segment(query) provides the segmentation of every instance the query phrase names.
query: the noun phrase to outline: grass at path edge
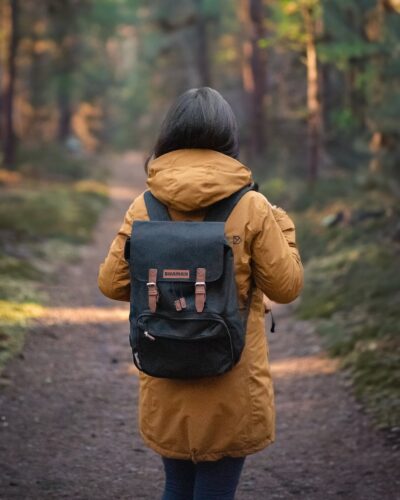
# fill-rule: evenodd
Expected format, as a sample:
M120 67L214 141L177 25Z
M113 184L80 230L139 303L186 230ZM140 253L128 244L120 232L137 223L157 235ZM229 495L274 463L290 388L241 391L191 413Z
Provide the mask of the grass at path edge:
M20 352L24 344L25 335L33 319L39 317L43 313L48 298L40 289L43 283L57 280L57 270L60 263L73 262L79 257L79 246L90 241L94 227L102 211L108 202L108 190L105 182L106 176L104 167L99 166L96 160L81 160L73 159L70 168L67 156L58 167L48 160L40 168L40 177L26 174L26 170L36 172L34 166L29 170L25 162L22 166L22 172L9 173L3 169L0 173L0 350L0 374L9 359ZM56 175L60 168L69 175Z

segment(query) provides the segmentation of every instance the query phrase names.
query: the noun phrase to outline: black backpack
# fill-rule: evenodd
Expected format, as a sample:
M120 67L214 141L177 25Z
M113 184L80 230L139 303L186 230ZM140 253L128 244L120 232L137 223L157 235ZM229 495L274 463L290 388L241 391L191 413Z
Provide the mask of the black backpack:
M247 186L229 197L211 206L203 222L189 222L171 221L167 208L148 191L143 194L150 221L134 221L131 238L127 240L125 247L125 257L129 264L131 278L130 339L134 362L137 368L147 374L156 377L186 379L220 375L230 370L239 360L244 346L247 318L249 310L250 299L245 310L239 311L234 271L233 252L225 237L224 224L235 205L245 193L251 190L254 186Z

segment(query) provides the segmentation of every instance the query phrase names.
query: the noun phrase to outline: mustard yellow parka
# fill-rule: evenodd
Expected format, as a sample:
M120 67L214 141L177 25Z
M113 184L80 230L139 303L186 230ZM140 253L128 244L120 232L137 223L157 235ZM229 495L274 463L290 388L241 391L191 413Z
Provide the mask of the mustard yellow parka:
M295 228L289 216L281 209L272 207L263 195L253 191L244 195L226 222L226 234L233 247L237 287L241 305L246 303L252 278L254 283L244 351L239 362L230 372L218 377L184 381L154 378L140 373L139 418L141 435L149 447L166 457L199 461L212 461L227 456L235 457L244 456L261 450L274 440L275 416L273 387L269 368L264 316L263 293L276 302L287 303L295 299L302 287L303 271L295 240ZM212 150L185 149L167 153L152 161L149 167L148 187L157 198L169 207L171 217L175 220L202 220L206 207L228 196L251 182L251 172L237 160ZM133 220L149 220L142 194L127 209L124 221L99 272L98 284L102 292L112 299L129 301L130 294L129 270L123 254L125 240L130 234Z

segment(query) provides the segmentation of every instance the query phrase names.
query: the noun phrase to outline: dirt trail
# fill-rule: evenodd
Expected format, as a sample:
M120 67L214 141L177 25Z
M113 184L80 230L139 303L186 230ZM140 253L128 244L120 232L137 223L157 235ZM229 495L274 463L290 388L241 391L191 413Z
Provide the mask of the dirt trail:
M63 271L58 285L51 289L52 307L48 316L37 324L29 334L23 355L9 364L3 377L10 382L0 387L0 499L35 499L114 500L157 499L161 496L163 476L159 458L143 445L137 431L137 380L133 370L127 338L127 305L107 300L98 292L96 284L97 270L131 200L144 186L141 155L131 153L113 159L112 203L98 226L93 244L84 249L81 262ZM323 355L309 324L294 321L290 306L277 308L278 332L270 335L270 355L275 381L278 417L277 444L247 459L238 494L238 500L288 499L295 498L310 500L331 499L389 500L400 498L399 463L396 453L370 425L368 420L357 407L334 363Z

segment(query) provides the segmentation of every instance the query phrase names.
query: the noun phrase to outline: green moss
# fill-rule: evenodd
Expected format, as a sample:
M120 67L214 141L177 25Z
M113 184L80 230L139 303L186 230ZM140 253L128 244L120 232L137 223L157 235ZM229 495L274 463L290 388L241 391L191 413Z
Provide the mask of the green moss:
M12 300L19 303L28 302L41 302L44 298L44 294L37 291L37 282L30 280L22 279L18 279L2 274L0 284L0 300Z
M105 192L84 190L78 184L74 186L52 185L45 186L39 185L34 188L16 188L5 191L2 195L0 202L0 230L13 234L19 239L34 241L38 239L51 238L56 238L77 243L84 243L90 239L91 231L101 211L109 199Z
M100 181L104 174L104 169L76 162L68 163L68 168L62 161L70 162L70 158L58 159L61 163L56 164L57 158L51 155L44 158L44 165L38 166L42 153L38 153L29 159L36 168L29 170L26 165L20 165L20 172L31 175L30 179L22 178L14 183L5 183L5 187L0 188L0 369L8 359L20 351L23 345L24 337L31 320L41 314L47 297L39 288L40 283L50 279L55 282L60 264L75 261L79 256L77 244L85 243L90 240L93 228L108 200L108 191L104 183ZM91 178L85 178L92 170L96 170L96 175ZM41 181L31 179L36 176L42 176Z
M400 381L400 341L388 338L377 341L373 339L357 343L354 349L344 362L352 374L355 391L358 397L363 400L371 412L379 427L386 428L398 427L400 420L400 397L399 393Z
M400 342L398 336L400 320L400 274L398 270L399 248L392 240L393 230L396 226L397 214L395 203L389 195L375 192L358 192L350 198L343 197L326 203L317 209L313 207L296 214L296 226L302 254L306 262L306 272L305 287L298 310L300 318L316 321L325 346L331 355L340 357L344 366L351 374L356 394L364 403L379 427L394 427L400 425ZM359 208L363 210L384 209L385 215L380 218L353 222L351 217ZM341 210L345 215L345 221L333 227L324 227L321 221L329 214L334 214Z
M18 162L17 167L19 172L26 176L34 178L58 180L76 180L91 176L90 165L83 157L70 153L62 145L50 144L42 144L37 147L26 148L21 148L18 155Z
M23 346L25 333L26 329L26 325L23 326L19 325L0 325L0 371L3 369L7 361L14 356L20 352Z
M308 278L306 282L300 313L304 319L316 317L328 317L336 311L352 311L354 307L362 305L367 306L370 314L379 313L381 306L386 313L390 308L390 304L400 288L400 276L397 270L397 258L396 251L390 247L377 244L371 244L358 246L334 254L330 256L312 259L307 266L307 274ZM315 297L315 292L319 293Z
M4 253L0 252L0 276L6 276L10 278L17 279L33 279L40 280L40 273L28 259L17 258L13 256L8 255ZM0 290L2 285L0 284Z
M8 359L20 351L23 345L25 331L31 319L39 317L43 312L43 308L39 305L35 303L21 303L4 300L0 300L0 371Z
M42 308L39 304L35 303L21 303L4 300L0 300L0 320L1 324L11 325L15 325L17 324L21 325L25 324L27 320L34 317L38 317L42 313Z

